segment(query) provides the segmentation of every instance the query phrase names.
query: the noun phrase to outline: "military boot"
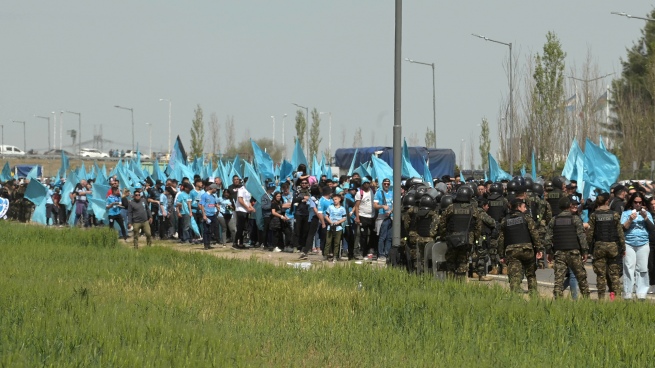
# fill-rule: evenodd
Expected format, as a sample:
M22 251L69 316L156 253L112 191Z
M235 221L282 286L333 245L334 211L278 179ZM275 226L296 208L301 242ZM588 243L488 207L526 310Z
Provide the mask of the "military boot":
M492 266L492 268L489 272L490 275L498 275L499 271L498 273L498 268L496 266Z
M480 277L477 272L473 272L471 276L471 278L475 279Z

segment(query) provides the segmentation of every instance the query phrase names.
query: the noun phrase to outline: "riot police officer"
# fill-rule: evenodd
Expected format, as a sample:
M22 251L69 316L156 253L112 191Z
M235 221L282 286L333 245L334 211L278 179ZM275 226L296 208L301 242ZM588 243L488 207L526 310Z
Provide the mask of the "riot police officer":
M488 198L489 208L487 214L494 219L498 227L502 219L508 214L509 208L509 203L503 195L504 191L503 185L497 182L490 185ZM492 236L490 242L489 255L491 259L492 267L490 274L499 274L500 259L499 259L496 251L497 247L497 236Z
M433 243L437 234L438 219L439 221L438 211L436 190L432 189L423 193L418 201L418 206L413 207L408 210L410 219L410 238L412 241L408 242L406 247L408 270L420 274L424 272L423 268L425 255L425 246L429 243Z

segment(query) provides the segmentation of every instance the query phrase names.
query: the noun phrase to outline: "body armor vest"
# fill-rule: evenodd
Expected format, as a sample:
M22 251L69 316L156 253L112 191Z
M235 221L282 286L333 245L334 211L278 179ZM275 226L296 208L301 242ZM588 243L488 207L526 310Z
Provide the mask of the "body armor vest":
M507 210L505 203L502 196L498 195L493 195L497 198L488 198L489 208L487 214L494 219L497 223L500 222L503 217L505 217Z
M594 240L601 242L617 242L619 238L616 226L617 225L614 219L614 212L609 210L596 210L592 216L595 216L596 221L594 231Z
M417 218L417 226L416 230L418 235L422 237L430 237L430 233L432 222L432 218L433 217L428 214L424 215L426 216L421 216Z
M573 250L580 249L579 241L577 236L575 224L574 224L572 215L564 216L559 216L559 215L552 220L555 221L553 229L553 237L552 241L554 250Z
M559 201L562 196L563 192L559 189L555 189L547 194L546 200L547 200L551 207L551 209L553 216L557 216L562 212L559 208Z
M518 244L532 243L532 239L528 228L526 219L524 214L519 214L515 216L513 215L506 217L505 228L504 232L505 242L506 247L511 245Z
M453 214L449 220L447 228L449 232L460 232L471 231L473 221L472 216L473 210L472 206L464 207L459 203L455 203L453 206Z

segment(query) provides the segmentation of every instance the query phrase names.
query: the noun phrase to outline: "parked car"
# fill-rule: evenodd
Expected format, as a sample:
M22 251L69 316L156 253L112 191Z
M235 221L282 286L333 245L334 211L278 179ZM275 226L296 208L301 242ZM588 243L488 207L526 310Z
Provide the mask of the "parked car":
M131 150L126 150L125 153L124 158L136 158L136 152ZM150 157L142 152L140 152L141 154L141 160L144 161L150 160Z
M108 158L109 156L108 154L100 151L101 150L90 148L82 148L80 152L80 156L84 157L95 158Z
M15 146L7 145L0 145L0 154L5 155L19 155L23 156L27 154L26 153Z

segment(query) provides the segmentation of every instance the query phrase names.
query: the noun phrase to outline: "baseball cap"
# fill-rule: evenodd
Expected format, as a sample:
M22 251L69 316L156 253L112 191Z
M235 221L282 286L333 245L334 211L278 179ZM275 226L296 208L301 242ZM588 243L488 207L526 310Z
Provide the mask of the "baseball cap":
M578 205L582 202L580 202L580 198L576 195L571 195L570 194L569 199L572 205L573 204Z
M361 181L362 184L366 183L370 183L370 181L367 177L363 177Z
M267 183L266 187L269 188L275 188L276 186L274 182L270 182L268 183Z

